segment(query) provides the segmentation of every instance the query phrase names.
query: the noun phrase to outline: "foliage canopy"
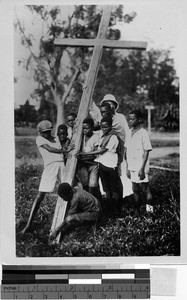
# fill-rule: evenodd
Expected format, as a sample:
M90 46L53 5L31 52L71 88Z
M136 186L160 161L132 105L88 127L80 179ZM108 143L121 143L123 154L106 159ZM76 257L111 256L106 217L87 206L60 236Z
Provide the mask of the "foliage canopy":
M22 21L17 16L15 19L15 27L20 34L22 43L28 48L30 54L24 67L34 69L34 79L38 84L38 88L33 92L32 97L40 101L39 119L48 118L54 123L56 122L56 116L58 112L63 115L62 119L64 122L64 115L70 110L77 112L81 97L83 85L86 77L93 49L86 47L78 47L74 48L54 46L54 39L60 35L64 37L77 38L94 38L96 37L101 17L101 11L99 6L93 5L82 5L66 7L67 11L65 14L62 6L44 6L28 5L27 8L33 16L33 21L36 17L38 21L43 22L43 31L40 37L38 53L34 48L35 36L26 33L26 29ZM93 98L98 105L104 94L111 93L115 95L120 105L120 111L126 115L130 109L138 106L143 109L146 104L152 104L159 108L162 104L179 106L179 93L178 80L174 66L174 62L170 57L170 50L162 50L152 49L149 51L124 51L105 49L103 54ZM124 14L124 9L122 5L118 5L113 11L107 35L107 39L120 39L121 33L116 27L117 22L129 23L136 17L136 13ZM73 83L71 90L67 93L71 80L77 69L79 70L78 74Z

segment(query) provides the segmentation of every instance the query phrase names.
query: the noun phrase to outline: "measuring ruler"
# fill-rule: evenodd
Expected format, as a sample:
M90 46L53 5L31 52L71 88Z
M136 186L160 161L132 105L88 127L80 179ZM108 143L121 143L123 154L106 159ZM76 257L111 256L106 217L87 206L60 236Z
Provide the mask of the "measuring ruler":
M42 266L38 267L34 266L3 266L1 292L1 299L136 299L150 299L150 270L148 269L97 269L84 268L74 269L65 269L57 267L46 267Z

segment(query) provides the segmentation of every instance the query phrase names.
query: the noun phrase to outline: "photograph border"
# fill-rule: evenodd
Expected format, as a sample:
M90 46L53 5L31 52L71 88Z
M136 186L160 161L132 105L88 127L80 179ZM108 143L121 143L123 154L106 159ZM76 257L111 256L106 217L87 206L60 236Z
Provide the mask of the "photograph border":
M52 257L45 257L38 258L30 257L20 258L16 257L15 244L16 244L15 235L15 177L14 173L15 167L15 159L14 155L15 151L14 138L14 88L13 84L14 72L14 63L13 59L14 48L13 43L14 39L13 32L13 9L14 5L23 5L30 4L31 1L21 0L17 1L5 0L0 2L1 14L0 23L1 21L1 32L2 46L0 51L1 67L0 75L1 77L1 85L2 99L0 104L1 116L1 163L1 216L1 264L11 264L54 265L58 264L69 265L90 265L90 257L60 257L56 258ZM180 59L180 126L180 159L181 163L180 167L181 193L181 256L127 257L94 257L93 265L124 264L178 264L187 263L187 220L185 212L187 212L187 201L185 201L186 193L185 182L186 164L187 160L185 155L186 145L185 137L187 130L187 125L185 113L186 111L186 69L185 64L186 48L185 39L187 32L187 24L186 20L187 4L184 0L180 2L179 16L180 24L175 25L179 27L180 39L179 51ZM40 5L38 4L53 5L57 4L65 5L67 1L41 1L32 1L32 4ZM112 4L114 1L103 1L103 5ZM90 4L99 4L99 2L91 1ZM68 1L69 5L79 3ZM84 3L88 5L88 0ZM124 4L121 0L119 4ZM84 1L80 1L81 5Z

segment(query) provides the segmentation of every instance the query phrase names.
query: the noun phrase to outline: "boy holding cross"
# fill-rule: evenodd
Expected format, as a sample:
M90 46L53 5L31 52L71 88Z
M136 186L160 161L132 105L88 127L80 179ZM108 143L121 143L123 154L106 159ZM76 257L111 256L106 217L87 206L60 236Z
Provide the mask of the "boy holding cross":
M117 149L119 144L119 138L113 130L112 127L112 116L106 116L101 119L101 124L102 136L100 137L99 146L97 150L85 153L85 156L93 155L97 155L95 160L99 165L99 176L101 179L102 185L107 197L107 208L115 207L118 209L120 209L123 193L123 189L120 177L118 173L117 167L119 159L119 155L122 159L123 153L118 153Z
M35 215L39 208L42 201L47 193L53 192L58 176L61 177L64 171L65 164L64 159L64 154L66 154L75 147L72 145L65 149L62 149L61 145L51 133L53 127L51 122L47 120L43 120L37 125L38 131L38 135L36 139L36 143L44 162L44 168L40 182L38 193L33 203L29 218L25 228L22 230L22 234L26 233L31 229L31 225L33 221Z
M66 124L68 132L68 138L70 139L72 138L74 125L76 121L77 116L74 112L70 112L67 116L67 120Z
M80 150L77 154L78 159L77 170L78 176L83 186L83 189L87 190L89 193L93 194L96 198L101 199L101 195L99 190L98 175L98 164L93 160L97 157L94 155L87 155L88 152L97 150L98 149L99 141L99 136L98 132L93 132L94 124L94 122L92 118L88 117L83 120L83 136Z

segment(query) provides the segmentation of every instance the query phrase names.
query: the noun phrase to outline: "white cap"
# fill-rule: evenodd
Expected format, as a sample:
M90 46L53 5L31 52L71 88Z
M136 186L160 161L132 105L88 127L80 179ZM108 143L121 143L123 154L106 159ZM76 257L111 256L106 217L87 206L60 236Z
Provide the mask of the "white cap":
M114 110L117 110L119 106L119 104L115 98L115 96L111 94L107 94L107 96L106 94L100 103L100 105L104 102L111 101L115 103L116 105L116 109Z
M52 123L51 122L47 120L44 120L40 122L37 126L39 132L43 132L47 131L52 130Z

